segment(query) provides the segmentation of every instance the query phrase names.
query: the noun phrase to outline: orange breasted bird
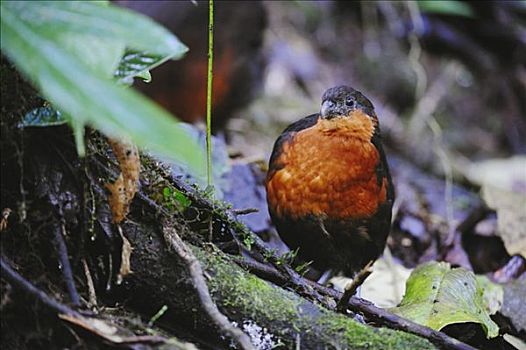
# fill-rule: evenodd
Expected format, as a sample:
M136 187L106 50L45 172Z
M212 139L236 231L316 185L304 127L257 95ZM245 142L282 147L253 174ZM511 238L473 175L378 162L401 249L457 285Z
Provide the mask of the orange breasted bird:
M267 200L271 217L281 237L291 249L298 249L298 257L305 261L312 261L314 267L320 271L330 269L352 276L366 265L369 261L374 260L383 252L390 229L394 191L385 154L382 147L378 120L372 104L363 94L347 86L338 86L327 90L323 95L320 112L304 118L288 126L277 139L269 163L269 169L266 180Z

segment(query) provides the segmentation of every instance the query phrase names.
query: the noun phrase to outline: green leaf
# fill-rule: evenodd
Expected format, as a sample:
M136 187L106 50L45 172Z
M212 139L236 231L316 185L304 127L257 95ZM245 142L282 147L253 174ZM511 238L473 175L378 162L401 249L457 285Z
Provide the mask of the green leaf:
M183 44L170 32L147 17L124 8L110 5L102 7L100 3L90 1L2 1L2 7L18 14L18 20L24 22L38 32L41 36L56 35L62 32L73 33L124 42L131 48L168 56L172 58L180 58L188 51L187 47Z
M61 47L50 37L51 29L36 29L27 18L35 17L33 7L2 1L0 5L2 10L1 43L2 51L16 64L17 68L29 78L55 107L71 116L78 125L90 124L111 137L128 138L138 145L174 160L187 164L195 177L201 178L205 177L204 156L197 144L187 133L184 128L165 111L138 93L115 84L100 72L81 60L77 55ZM167 53L166 49L160 47L172 43L169 49L173 55L181 47L173 44L177 39L168 40L162 37L155 41L151 34L159 32L158 26L148 21L149 27L140 26L145 32L151 29L150 35L141 35L154 40L149 44L158 46L160 53ZM97 8L106 24L109 19L105 12L112 7L90 4L91 10ZM136 30L134 16L128 13L123 17L130 21L126 27L132 32ZM55 9L66 2L44 2ZM49 16L53 16L53 12L42 11L43 7L39 2L35 8ZM63 11L56 10L63 17L67 17ZM100 33L112 32L111 27ZM87 5L83 3L79 7L85 10ZM91 16L96 18L96 11L91 11ZM122 10L113 8L111 14ZM131 38L125 35L126 45ZM119 37L114 34L109 36L114 39ZM122 18L115 20L122 25ZM46 19L40 20L52 26ZM63 25L60 29L67 30L67 26ZM81 16L78 20L86 20ZM138 45L144 48L148 45Z
M165 62L167 58L160 55L149 54L145 52L130 51L129 50L124 54L114 75L120 82L132 85L134 77L139 77L149 83L151 79L150 70Z
M439 0L441 1L433 0L421 0L416 2L417 3L422 12L433 13L438 13L457 16L474 17L474 14L470 7L464 3L460 1L450 0Z
M36 108L25 115L19 125L19 127L41 127L56 126L65 124L69 121L62 114L51 106L47 105L42 107Z
M406 284L406 293L400 305L390 311L435 330L439 330L450 324L468 322L480 323L484 329L488 338L497 337L499 328L490 318L483 297L484 291L478 283L473 273L462 268L451 269L449 263L439 262L431 262L418 267L413 271Z
M98 37L94 35L71 32L60 32L48 37L54 41L54 43L62 49L76 56L81 61L108 79L113 77L114 72L117 68L124 51L125 47L124 41Z
M76 143L77 153L81 156L85 156L85 145L84 141L85 129L83 124L73 119L68 115L62 113L49 105L45 105L45 106L37 108L27 113L22 119L18 126L22 128L27 127L49 127L58 126L66 124L69 124L73 131Z
M85 124L80 121L72 118L68 116L70 127L72 128L74 135L77 152L80 157L84 157L86 152L84 151L86 150L84 136L85 138Z
M503 286L492 282L486 276L482 275L476 275L476 279L479 286L483 291L483 299L484 305L491 316L500 310L503 303L504 295L504 291Z
M167 187L163 188L163 198L166 206L171 209L176 209L179 211L183 211L187 209L192 203L190 199L184 194L181 191Z

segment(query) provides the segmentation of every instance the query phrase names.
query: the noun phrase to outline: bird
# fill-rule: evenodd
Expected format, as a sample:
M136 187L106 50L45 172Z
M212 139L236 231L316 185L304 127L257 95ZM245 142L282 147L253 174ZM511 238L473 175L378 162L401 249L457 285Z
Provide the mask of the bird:
M319 272L336 271L350 277L354 276L370 262L376 260L384 250L391 223L392 209L395 193L385 153L382 146L379 123L372 102L360 92L348 86L337 86L324 91L320 112L301 119L288 126L276 140L271 154L265 183L269 214L280 236L291 250L297 250L296 258L309 263Z

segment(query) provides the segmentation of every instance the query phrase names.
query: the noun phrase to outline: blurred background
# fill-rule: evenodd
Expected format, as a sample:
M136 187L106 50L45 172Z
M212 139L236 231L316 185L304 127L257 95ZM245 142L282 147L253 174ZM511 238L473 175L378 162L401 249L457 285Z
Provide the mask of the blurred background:
M381 120L383 132L391 146L401 150L410 144L429 145L434 137L429 122L448 132L441 136L449 151L474 159L485 157L509 155L526 152L526 111L525 90L526 34L524 24L526 17L526 5L520 1L488 1L483 3L464 1L376 1L307 1L260 2L252 1L221 1L216 3L214 114L214 127L224 130L233 146L243 150L246 156L258 155L265 159L273 142L284 126L319 109L321 95L326 88L340 84L348 84L365 93L374 103ZM121 1L120 3L151 16L174 32L191 50L182 61L168 63L154 71L152 84L141 83L140 88L183 120L193 122L203 120L206 88L207 16L207 3L184 1ZM423 146L417 154L410 153L420 163L433 167L433 150Z
M496 215L503 206L493 205L478 192L487 185L509 192L526 194L526 162L522 156L526 151L526 3L522 1L351 1L218 1L215 5L216 19L215 26L213 124L216 136L214 160L221 195L236 208L256 208L260 211L240 218L251 228L263 236L277 249L284 249L273 232L267 211L262 183L274 141L287 125L319 110L322 93L330 87L345 83L364 93L373 102L380 121L383 138L397 191L394 228L388 243L395 257L408 268L427 260L443 260L472 269L479 273L498 273L517 254L520 258L520 271L524 271L524 237L515 240L504 237L502 226ZM205 118L208 2L172 1L117 1L121 4L150 16L174 32L191 50L181 61L167 63L153 71L151 83L138 82L136 86L181 119L199 126ZM512 220L503 225L526 226L526 210L521 196L512 206Z
M87 129L88 158L79 162L63 117L35 93L2 55L2 99L1 138L2 253L12 259L14 267L49 293L50 300L66 301L65 285L74 304L77 283L84 298L88 289L89 305L96 306L98 293L101 308L112 319L122 311L128 320L128 291L112 285L113 275L121 279L130 268L129 258L151 252L153 260L140 258L134 283L123 283L123 288L145 287L135 298L147 300L146 311L129 318L149 320L149 328L167 311L183 328L194 325L195 307L179 314L177 297L150 298L154 289L161 293L167 290L141 281L143 275L156 280L172 269L157 268L157 248L166 243L141 234L152 225L172 225L157 217L157 200L178 215L173 228L186 234L186 224L201 244L201 235L231 257L268 262L268 251L244 250L254 243L245 235L242 244L230 235L228 226L240 227L223 216L223 206L258 235L280 256L274 266L286 262L311 278L277 235L268 213L264 182L273 143L287 125L319 111L323 91L344 83L362 92L374 103L396 192L391 230L383 257L375 262L372 273L361 287L361 296L384 308L397 305L404 294L405 282L412 269L428 261L444 261L455 267L460 266L502 284L504 305L497 315L501 334L526 335L526 35L526 1L350 1L327 0L321 1L215 1L213 118L213 189L203 182L195 198L184 180L194 181L181 165L142 159L142 185L141 200L135 200L124 234L111 225L103 182L114 178L111 155L105 142L95 130ZM97 127L123 125L122 113L132 120L135 139L146 133L137 114L154 121L156 113L133 113L141 101L116 90L100 77L79 85L71 72L86 73L102 63L95 51L111 58L111 48L134 40L138 26L94 46L98 36L129 22L97 21L105 7L78 3L91 11L80 23L75 3L47 2L38 6L2 1L2 35L18 66L23 67L64 106L76 113L85 104L98 112L89 121ZM152 71L152 82L135 81L133 86L177 117L204 148L208 49L208 1L155 1L111 0L115 4L143 13L172 31L190 50L182 60L166 62ZM51 330L54 325L24 294L15 295L2 277L0 308L9 312L1 321L8 343L47 344L83 344L71 329ZM446 332L481 349L509 349L488 341L480 326L451 328ZM100 91L114 91L119 103L100 110ZM194 159L198 158L187 139L172 148ZM185 135L169 133L173 138L156 137L157 145L167 145ZM345 276L337 276L329 282L338 290L348 282ZM72 120L79 138L84 114ZM140 331L135 321L129 323L136 334L154 335ZM60 45L55 52L46 43L53 38ZM136 72L136 61L129 59L124 66ZM150 53L139 53L142 62L151 61ZM119 150L138 161L132 149ZM139 164L133 162L133 177L137 177ZM70 66L60 70L55 64L69 62ZM117 18L123 11L114 11L108 18ZM96 90L97 79L106 90ZM202 197L206 204L190 203ZM203 332L211 330L208 319ZM143 44L154 37L144 35ZM178 178L176 183L164 171ZM192 234L184 238L193 244ZM132 254L129 239L136 249Z

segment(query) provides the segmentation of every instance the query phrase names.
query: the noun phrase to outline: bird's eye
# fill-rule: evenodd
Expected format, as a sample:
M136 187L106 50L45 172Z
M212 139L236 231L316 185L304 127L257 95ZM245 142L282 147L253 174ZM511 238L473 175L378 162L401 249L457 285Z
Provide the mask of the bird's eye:
M355 101L352 97L348 97L345 102L345 104L349 107L354 107L355 103Z

